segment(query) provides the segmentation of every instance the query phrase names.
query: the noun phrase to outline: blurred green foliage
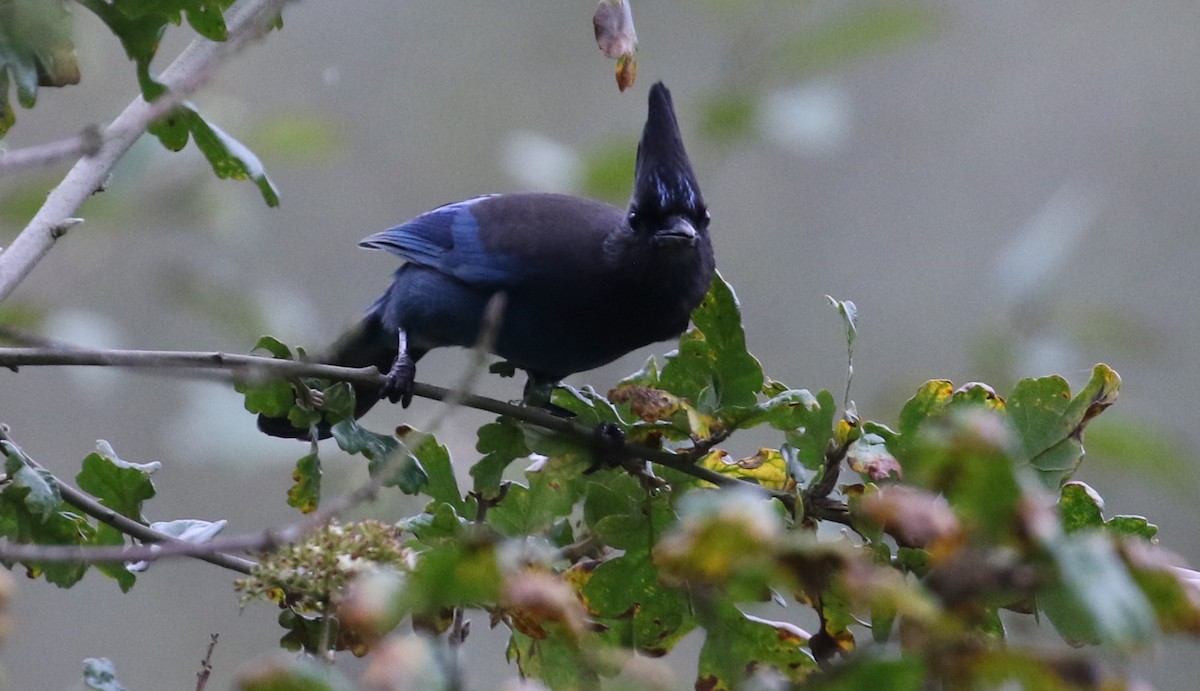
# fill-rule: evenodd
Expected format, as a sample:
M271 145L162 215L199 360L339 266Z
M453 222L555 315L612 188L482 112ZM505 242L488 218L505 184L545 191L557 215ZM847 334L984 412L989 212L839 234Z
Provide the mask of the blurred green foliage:
M1176 558L1155 544L1156 527L1140 516L1104 517L1098 493L1070 479L1082 459L1084 428L1116 399L1121 379L1106 365L1097 365L1089 382L1074 394L1060 377L1021 380L1007 397L980 383L928 382L901 410L895 427L836 414L832 394L794 390L764 376L760 364L746 350L738 303L730 287L718 276L676 351L649 363L606 396L590 390L557 389L552 400L586 427L604 423L653 448L665 449L738 481L743 489L719 488L677 468L604 465L590 441L560 436L504 416L480 429L475 493L461 495L446 449L421 434L408 452L427 480L414 490L431 498L424 512L401 522L410 555L388 592L368 608L367 622L388 621L388 632L407 618L446 634L448 609L481 609L511 630L509 654L522 673L558 690L588 687L618 672L631 654L663 656L695 628L706 634L695 679L699 688L734 689L772 677L832 688L899 670L908 688L927 683L1022 683L1035 678L1042 688L1076 688L1070 669L1084 668L1106 688L1127 688L1126 672L1102 654L1046 649L1007 634L1004 617L1040 614L1072 646L1092 643L1134 651L1170 633L1200 634L1200 612L1192 572L1178 569ZM740 461L712 449L732 435L756 427L775 429L779 444ZM795 610L778 609L778 621L747 615L744 608L792 599L819 624L806 630ZM303 398L277 404L312 408L309 418L338 423L329 403ZM360 631L339 629L338 641L378 640L387 631ZM841 523L850 532L820 538L813 528L826 522ZM289 637L319 652L319 641L289 628ZM246 407L261 410L250 387Z

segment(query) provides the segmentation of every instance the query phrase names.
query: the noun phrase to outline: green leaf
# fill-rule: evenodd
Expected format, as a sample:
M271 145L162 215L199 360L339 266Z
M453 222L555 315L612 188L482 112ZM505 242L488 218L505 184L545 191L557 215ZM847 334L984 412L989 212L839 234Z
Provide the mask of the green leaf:
M804 467L810 470L815 470L823 466L826 452L834 436L834 421L837 411L837 406L830 392L823 390L816 395L816 406L793 411L800 414L799 424L788 432L786 436L788 444L795 449L797 458Z
M647 388L656 389L660 388L659 383L659 368L656 355L650 355L642 368L622 379L618 384L618 388L625 386L639 386Z
M16 83L18 101L25 109L35 106L38 86L61 86L78 83L80 75L71 38L73 18L61 0L10 0L0 4L0 138L4 137L16 119L7 96L10 79Z
M818 413L821 407L820 399L807 390L786 389L767 400L747 408L737 408L727 411L723 418L726 424L738 429L750 428L766 423L777 430L791 430L811 424L814 415Z
M498 493L504 470L516 459L528 456L530 452L526 446L524 432L512 418L500 417L497 421L480 427L477 432L478 436L476 450L485 454L469 471L474 479L474 491L481 496L493 499Z
M1108 520L1103 519L1103 500L1093 489L1084 483L1072 480L1063 486L1058 504L1059 512L1064 532L1069 534L1082 529L1104 529L1115 536L1139 538L1147 540L1153 539L1159 528L1142 516L1116 516Z
M1058 504L1059 512L1064 532L1069 534L1082 529L1093 528L1101 528L1105 523L1102 515L1103 501L1099 495L1089 486L1084 483L1072 481L1065 484L1062 488Z
M244 395L244 406L247 411L257 414L264 414L270 417L290 417L290 413L295 404L295 393L292 385L289 381L276 379L260 384L236 383L234 389Z
M1185 567L1183 560L1175 555L1142 541L1122 543L1123 556L1128 564L1133 578L1154 609L1161 630L1166 633L1183 632L1194 634L1200 633L1200 605L1195 596L1197 579L1200 578L1200 573Z
M1087 423L1115 401L1121 384L1118 374L1105 365L1099 364L1094 367L1092 377L1086 386L1072 399L1066 380L1056 376L1034 379L1026 379L1018 382L1008 399L1009 418L1017 434L1025 459L1037 472L1044 486L1055 490L1072 475L1083 457L1082 432Z
M294 360L298 359L290 347L275 338L271 336L263 335L256 343L250 352L261 350L268 352L276 359Z
M1045 547L1055 567L1056 579L1038 598L1039 604L1059 633L1070 643L1111 644L1122 646L1131 646L1147 643L1156 632L1153 609L1108 540L1101 534L1083 532L1047 540Z
M428 481L422 492L436 501L450 505L459 515L467 515L469 509L459 488L448 449L431 436L426 435L412 452L417 457L428 476Z
M949 401L953 393L953 384L946 380L931 380L922 385L914 396L906 402L901 411L899 418L898 430L902 438L915 436L919 429L926 419L942 410Z
M570 691L578 689L600 689L600 676L595 667L592 655L577 642L562 634L552 634L540 639L533 638L517 631L513 631L506 652L507 658L511 661L515 660L522 675L538 681L537 688L548 688L554 691Z
M251 180L255 182L265 202L271 207L278 206L279 200L277 191L267 175L261 162L248 148L216 126L204 120L190 104L185 104L151 126L148 130L157 137L166 148L175 151L182 149L190 135L197 147L205 156L218 178L225 179Z
M136 62L138 80L146 100L150 101L159 96L165 88L151 77L150 67L168 24L179 25L185 15L189 24L196 32L213 41L226 41L227 33L222 12L232 4L232 0L99 0L78 0L80 4L94 13L119 38L128 57Z
M890 691L919 691L925 687L926 671L921 659L911 656L907 656L897 660L880 659L869 657L858 657L838 666L829 673L806 683L804 688L814 691L862 691L868 689L886 689Z
M732 289L718 273L714 277L708 293L692 314L693 327L681 336L678 350L668 356L662 370L659 384L664 390L689 400L700 412L709 413L725 407L753 407L764 381L761 367L757 360L747 352L739 305Z
M86 688L98 691L127 691L125 687L117 680L115 666L108 658L88 658L84 660L83 683Z
M560 457L541 460L525 472L529 486L512 483L502 501L488 512L488 522L499 534L515 537L521 537L540 533L550 528L557 518L570 514L582 491L578 465L572 460L565 460Z
M355 410L355 391L348 382L334 382L323 390L321 407L324 412L324 416L329 422L334 423L353 418Z
M792 624L770 621L745 615L732 605L719 602L703 611L701 622L707 633L700 655L696 688L733 691L742 687L759 672L768 673L768 668L773 668L791 683L799 683L816 670L818 666L806 648L808 635Z
M351 418L332 425L331 433L341 449L351 454L360 454L369 459L369 470L372 476L386 471L388 477L383 484L397 487L407 494L420 493L428 482L428 477L419 460L410 449L391 436L375 433L364 428ZM416 436L422 434L411 429L409 434Z
M497 563L494 545L484 542L473 543L451 542L422 552L399 597L398 607L400 611L415 613L432 613L446 608L462 606L469 607L494 603L500 596L505 581Z
M459 538L462 534L462 529L466 522L455 510L453 506L447 503L439 503L427 509L427 512L401 520L398 525L401 529L411 532L422 543L429 546L436 546Z
M322 471L320 459L315 442L311 452L298 460L292 473L293 485L287 492L287 504L299 510L303 513L311 513L319 507L320 498Z
M351 418L335 424L331 429L331 433L340 448L347 453L356 455L360 454L372 461L380 461L401 448L401 444L394 437L373 432L364 428Z
M897 453L909 483L919 488L943 493L960 519L967 534L991 544L1004 543L1016 537L1022 493L1011 452L1014 445L1010 429L999 412L977 404L956 406L952 414L936 417L922 426L915 438L899 446Z
M104 505L137 522L146 523L142 515L142 503L154 497L156 490L150 476L161 467L161 463L138 464L126 462L118 458L108 442L102 440L97 442L97 449L83 460L81 470L75 478L80 489L94 496Z
M584 520L594 537L605 545L628 552L635 551L648 552L666 530L675 520L675 513L666 495L650 495L635 478L626 474L615 474L604 482L587 482L584 509Z
M197 33L213 41L225 41L227 37L227 29L221 11L233 2L214 2L210 0L190 0L186 5L186 15L188 23Z
M95 568L103 574L115 580L123 593L127 593L132 588L136 581L136 574L122 563L105 562L95 564ZM93 537L86 543L90 546L120 547L125 545L125 535L116 529L106 524L99 524Z
M658 570L650 557L649 551L645 549L607 560L595 568L582 591L586 603L599 621L611 630L607 638L613 642L652 656L659 656L667 653L696 626L688 596L683 590L665 585L659 580Z
M1158 526L1150 522L1143 516L1119 515L1105 521L1105 528L1118 536L1135 537L1147 540L1153 540L1159 531Z
M62 501L60 493L52 475L46 470L32 467L32 462L17 446L6 441L0 441L0 449L6 457L4 469L10 481L4 489L2 495L4 499L23 506L29 513L43 521L51 519L60 508Z
M651 549L676 518L666 494L651 495L631 476L620 473L605 482L588 482L583 512L584 521L594 537L603 544L624 551L624 555L604 561L594 569L580 592L588 606L609 630L607 638L615 643L653 655L665 654L696 625L685 592L660 582L658 568L651 557Z
M320 412L312 409L308 404L302 405L297 403L296 394L292 380L275 378L260 383L236 382L234 386L235 390L244 395L244 407L250 412L276 418L287 418L293 426L302 429L308 428L320 421L321 417ZM290 347L271 336L261 336L251 351L265 351L276 359L291 360L300 360L299 353L294 352Z
M10 486L0 496L0 527L11 542L28 544L76 546L89 543L95 537L95 530L83 516L67 511L58 511L46 518L31 514L26 505L12 498ZM62 588L70 588L86 574L87 564L80 562L44 562L30 561L24 563L30 578L44 577L46 581Z
M93 543L97 538L96 530L84 517L75 513L62 503L58 488L49 472L31 467L32 461L12 443L2 440L0 448L5 457L5 472L11 480L0 494L0 534L13 543L78 546ZM49 582L64 588L71 587L83 577L88 565L81 562L23 562L31 579L42 576Z

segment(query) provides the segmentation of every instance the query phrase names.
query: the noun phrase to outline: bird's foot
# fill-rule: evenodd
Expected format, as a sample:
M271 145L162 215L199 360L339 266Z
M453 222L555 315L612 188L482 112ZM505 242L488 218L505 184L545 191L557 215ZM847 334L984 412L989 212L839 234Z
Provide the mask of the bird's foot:
M403 407L407 408L412 401L415 379L416 365L414 360L406 353L402 352L396 359L386 377L386 381L380 392L380 398L386 398L392 403L400 402Z
M557 417L564 418L572 418L576 415L569 410L551 402L553 390L562 384L557 380L531 376L527 380L523 394L522 402L525 406L539 408Z
M592 463L583 473L589 474L605 467L622 467L624 459L624 445L626 438L624 431L617 425L611 422L603 422L596 426L593 432L593 446Z

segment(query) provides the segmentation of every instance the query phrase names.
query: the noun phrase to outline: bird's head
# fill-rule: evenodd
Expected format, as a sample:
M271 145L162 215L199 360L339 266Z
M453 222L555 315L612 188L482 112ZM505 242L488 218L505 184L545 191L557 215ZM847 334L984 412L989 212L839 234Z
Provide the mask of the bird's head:
M635 171L635 185L628 211L629 224L636 232L648 234L655 245L672 246L693 246L707 234L708 212L683 144L669 90L659 81L651 87L647 120L638 149Z

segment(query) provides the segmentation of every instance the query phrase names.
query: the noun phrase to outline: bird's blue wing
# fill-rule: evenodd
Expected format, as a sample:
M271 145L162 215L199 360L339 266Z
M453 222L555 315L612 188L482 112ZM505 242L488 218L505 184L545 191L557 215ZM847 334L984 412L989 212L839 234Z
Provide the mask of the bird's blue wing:
M448 263L453 261L453 253L464 250L463 245L478 244L477 224L469 210L472 205L496 195L486 195L438 207L400 225L372 235L362 240L358 245L364 248L385 250L411 262L449 273Z
M563 195L529 193L484 196L446 205L423 214L403 224L364 239L359 246L372 249L384 249L410 262L428 267L471 284L499 288L557 283L564 277L579 279L596 271L608 232L623 219L623 211L604 204Z

